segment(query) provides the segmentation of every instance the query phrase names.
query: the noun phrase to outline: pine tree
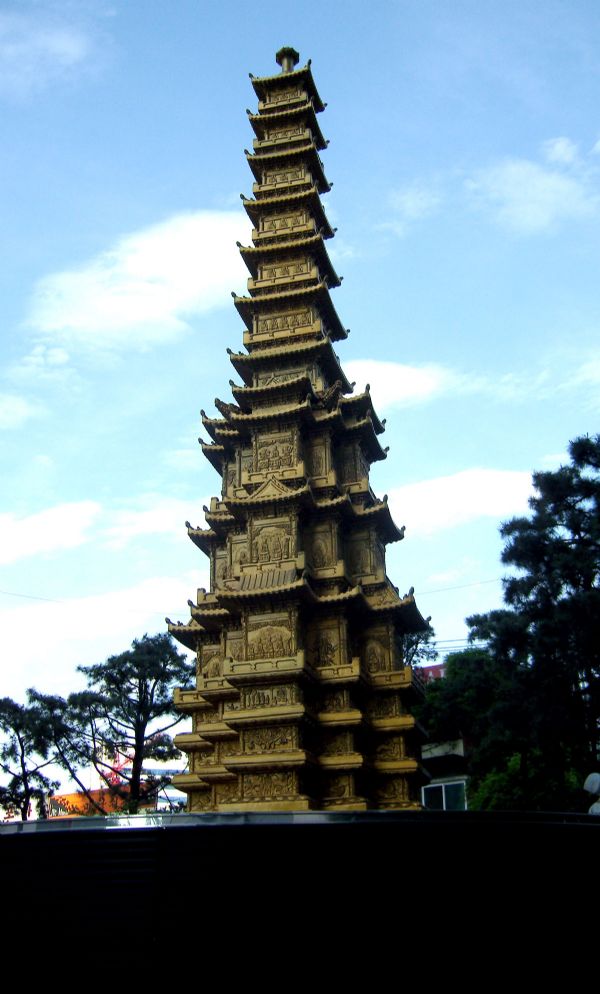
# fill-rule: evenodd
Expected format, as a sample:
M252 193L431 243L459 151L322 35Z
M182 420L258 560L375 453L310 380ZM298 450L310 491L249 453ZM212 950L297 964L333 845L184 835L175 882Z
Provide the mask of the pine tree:
M184 654L177 652L171 639L166 633L134 640L131 649L109 658L103 663L77 668L87 677L88 689L63 699L30 691L30 702L36 706L52 740L54 759L87 795L92 805L101 813L106 813L83 784L80 771L92 765L109 791L121 797L130 811L135 813L142 802L153 798L165 783L160 778L148 780L142 776L146 760L164 761L179 757L169 732L184 717L174 712L173 693L175 687L189 685L194 675L194 666ZM128 756L130 761L115 778L115 756Z
M534 495L530 500L531 516L512 519L500 528L505 544L501 561L518 572L504 581L505 608L467 619L471 640L484 640L488 651L476 657L471 650L450 658L443 687L431 689L426 715L434 735L453 728L470 739L471 806L560 809L580 809L584 803L580 784L598 762L600 718L600 436L578 438L569 445L571 463L555 471L533 473Z

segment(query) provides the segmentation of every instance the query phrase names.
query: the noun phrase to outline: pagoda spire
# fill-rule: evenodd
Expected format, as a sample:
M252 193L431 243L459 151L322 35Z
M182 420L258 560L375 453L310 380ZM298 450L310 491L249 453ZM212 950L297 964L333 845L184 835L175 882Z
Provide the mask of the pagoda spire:
M200 440L203 451L221 478L221 492L205 510L207 528L187 526L191 541L210 558L210 590L199 590L187 622L169 623L169 632L197 653L197 689L178 691L177 706L193 715L193 732L178 736L175 743L190 755L190 772L176 778L177 785L188 792L191 810L276 810L393 808L418 806L417 789L423 775L417 758L419 729L409 710L410 700L421 693L419 680L402 659L402 635L428 629L410 593L402 598L386 574L385 545L402 539L405 531L393 522L387 503L374 495L370 482L370 465L388 454L379 441L385 424L377 417L369 390L355 395L332 345L348 337L330 296L340 282L325 245L333 235L320 198L330 189L319 154L327 145L316 119L324 108L309 63L300 69L297 51L285 46L276 55L280 74L250 79L258 100L258 113L247 112L255 137L247 158L254 180L251 198L241 198L253 224L252 245L238 247L249 271L248 296L233 296L242 323L244 352L227 352L242 383L230 382L234 402L214 400L220 417L201 416L209 441Z

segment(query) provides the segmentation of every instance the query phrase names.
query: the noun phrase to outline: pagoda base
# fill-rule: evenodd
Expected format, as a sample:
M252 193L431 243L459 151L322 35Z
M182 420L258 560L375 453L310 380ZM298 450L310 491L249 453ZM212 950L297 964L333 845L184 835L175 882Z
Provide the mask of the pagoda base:
M295 798L276 800L254 801L243 801L221 802L218 807L219 812L277 812L306 811L313 810L318 807L310 798L304 796Z
M327 811L366 811L368 808L368 804L366 800L362 798L357 798L344 801L325 801L322 805L322 810Z

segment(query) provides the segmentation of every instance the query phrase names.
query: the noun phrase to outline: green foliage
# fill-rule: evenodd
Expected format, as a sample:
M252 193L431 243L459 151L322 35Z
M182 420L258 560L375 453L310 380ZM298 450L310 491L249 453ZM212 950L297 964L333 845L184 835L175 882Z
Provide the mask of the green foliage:
M189 685L194 675L194 664L176 650L170 637L163 633L133 641L131 649L108 659L103 663L78 668L87 678L88 688L65 699L30 691L30 701L38 710L51 738L55 761L69 773L100 813L106 813L84 787L78 772L92 764L109 791L122 797L131 812L136 812L142 802L156 795L166 782L163 778L143 779L144 761L163 761L179 757L169 731L184 718L173 709L173 692L176 687ZM115 756L129 756L132 762L121 769L117 778L114 771Z
M414 633L404 634L402 637L402 656L404 664L409 666L418 665L429 665L434 663L438 656L438 652L432 643L435 637L435 633L433 628L429 627L427 631Z
M0 702L0 771L4 781L0 786L0 806L6 811L14 808L20 812L22 820L27 820L33 803L37 808L39 818L46 816L45 798L59 786L42 771L50 765L48 736L35 708L20 704L9 698L2 698Z
M468 618L471 639L486 642L487 651L471 650L448 657L445 680L430 686L424 716L434 737L449 738L462 733L469 747L470 799L471 807L561 810L581 809L581 784L587 772L597 764L600 723L600 436L575 439L570 445L571 464L556 471L533 474L535 494L530 501L531 517L513 519L500 527L505 543L501 562L520 571L504 581L506 608Z

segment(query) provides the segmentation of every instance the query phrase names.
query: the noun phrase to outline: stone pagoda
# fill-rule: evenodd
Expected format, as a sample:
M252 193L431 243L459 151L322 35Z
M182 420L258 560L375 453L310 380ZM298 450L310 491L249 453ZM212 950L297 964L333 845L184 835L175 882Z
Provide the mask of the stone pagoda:
M319 154L327 145L316 116L324 109L309 66L297 69L298 53L287 47L277 52L279 74L251 79L258 101L258 113L246 112L256 137L246 159L255 179L252 199L241 198L253 225L252 245L239 250L250 273L247 297L233 297L244 326L242 352L228 352L239 382L230 381L233 403L214 400L220 417L201 416L210 441L200 440L203 451L222 479L221 495L204 508L207 528L187 526L190 539L210 559L210 590L199 589L188 623L168 623L171 635L197 653L197 689L177 691L177 707L193 716L193 732L176 736L176 745L189 754L189 772L175 777L174 784L188 793L190 811L266 811L394 809L419 806L419 728L410 712L411 701L422 692L414 671L403 663L403 635L428 630L411 593L402 597L386 575L385 545L402 539L404 529L394 525L386 499L376 499L369 482L371 464L387 456L378 439L385 427L375 413L369 390L355 395L333 346L348 337L329 296L340 283L325 246L334 233L319 198L330 190Z

